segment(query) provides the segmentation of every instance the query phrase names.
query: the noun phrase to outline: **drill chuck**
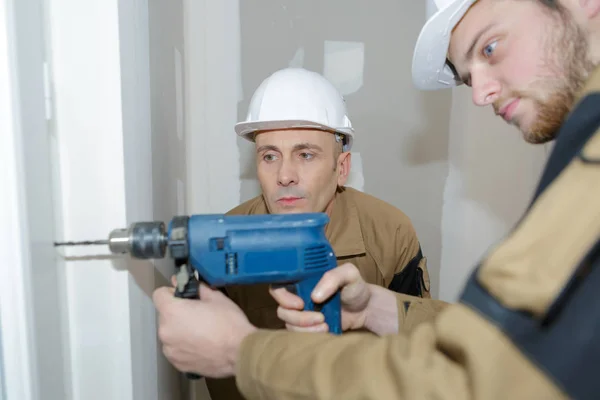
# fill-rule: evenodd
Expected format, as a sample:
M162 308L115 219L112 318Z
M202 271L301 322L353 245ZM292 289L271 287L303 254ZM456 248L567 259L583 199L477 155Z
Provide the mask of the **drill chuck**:
M129 228L121 229L116 229L110 232L108 242L109 248L112 253L129 253L132 257L140 259L157 259L165 257L168 241L164 223L159 221L152 222L140 222L131 224Z

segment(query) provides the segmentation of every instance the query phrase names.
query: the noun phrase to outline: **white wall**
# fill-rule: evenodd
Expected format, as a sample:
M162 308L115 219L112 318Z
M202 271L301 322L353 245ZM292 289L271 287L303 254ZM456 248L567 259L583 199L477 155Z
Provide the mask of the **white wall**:
M87 238L104 238L112 228L126 225L125 174L119 38L119 13L117 1L50 0L50 9L52 63L55 95L55 134L58 150L56 161L58 167L57 192L61 194L59 199L62 233L57 239L80 240ZM69 366L72 373L72 395L74 399L111 398L132 399L134 390L132 386L134 368L149 368L139 360L131 360L132 346L131 318L144 306L130 299L129 275L125 266L116 267L109 258L87 258L108 252L103 248L70 248L58 250L61 255L67 258L61 265L66 273L66 293L68 300L68 332L70 352Z
M186 209L189 214L210 213L223 213L240 203L239 154L233 127L237 120L237 105L240 97L239 70L239 25L238 0L183 0L185 48L184 74L185 116L185 149L187 157L187 176ZM210 399L205 380L191 382L190 400Z
M240 203L239 153L233 128L237 120L237 105L241 97L240 72L239 0L184 0L185 66L186 143L188 166L188 185L189 189L187 193L188 209L189 213L224 213Z
M187 110L185 106L185 89L187 85L184 68L187 56L184 38L184 13L182 0L143 0L147 8L147 24L138 26L134 25L133 29L144 32L148 35L146 45L148 52L143 57L149 57L149 93L138 92L142 101L148 97L151 111L151 136L143 139L151 146L147 158L150 164L152 184L150 193L147 197L152 199L150 206L153 219L168 222L174 215L190 213L186 198L188 190L187 179L187 163L188 157L185 134ZM157 361L158 399L177 398L184 398L188 388L188 382L184 379L184 375L175 370L162 355L162 345L158 341L153 348L152 355L159 354ZM157 270L155 286L165 284L164 278L173 274L174 268L172 261L166 259L154 261ZM144 164L137 163L137 173L144 173ZM138 378L148 384L147 374ZM130 83L124 76L123 85ZM138 70L133 69L131 74L137 74ZM138 161L132 160L132 166ZM130 152L135 152L133 145Z
M120 86L122 117L122 131L125 203L126 218L127 222L164 218L164 207L159 214L155 212L155 204L165 200L169 192L164 191L158 197L154 195L154 189L166 180L162 174L171 172L177 165L168 164L159 169L153 168L153 149L162 147L154 145L154 136L169 138L169 130L157 135L152 122L152 111L151 92L152 84L160 80L151 78L149 3L145 0L118 1L118 21L120 73ZM131 309L130 322L131 351L130 356L133 361L131 375L132 399L162 399L167 392L177 396L180 390L178 375L162 356L159 342L150 330L156 326L155 312L150 296L156 285L164 283L165 279L162 274L168 276L172 270L163 260L155 262L130 261L126 267L130 272L127 289ZM158 117L160 121L166 120L161 112Z
M549 151L545 145L533 145L525 143L520 133L495 115L492 109L476 107L471 103L471 90L463 86L453 90L448 154L449 174L445 183L442 226L442 259L440 279L440 299L454 301L459 294L469 274L489 248L507 234L525 210L532 196Z
M330 2L241 2L234 0L212 2L186 1L186 47L187 129L189 133L188 174L190 178L189 204L191 212L223 212L260 193L255 171L254 148L251 143L236 137L233 127L236 122L245 118L251 96L262 80L279 68L299 66L322 73L332 81L346 97L351 120L358 134L353 152L357 155L351 184L398 207L411 217L429 261L434 295L439 289L438 280L441 252L441 218L444 181L448 173L447 150L451 93L424 93L413 88L410 75L410 54L421 25L424 4L393 1L380 2L375 8L366 3L349 3L342 0Z

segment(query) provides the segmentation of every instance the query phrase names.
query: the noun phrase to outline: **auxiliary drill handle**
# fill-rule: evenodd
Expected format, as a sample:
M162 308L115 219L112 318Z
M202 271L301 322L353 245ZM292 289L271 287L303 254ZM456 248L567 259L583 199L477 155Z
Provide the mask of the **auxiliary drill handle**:
M187 264L178 265L179 270L176 276L177 282L175 290L175 297L187 299L199 299L199 282L196 278L191 267ZM184 375L191 380L197 380L203 378L200 375L188 372Z

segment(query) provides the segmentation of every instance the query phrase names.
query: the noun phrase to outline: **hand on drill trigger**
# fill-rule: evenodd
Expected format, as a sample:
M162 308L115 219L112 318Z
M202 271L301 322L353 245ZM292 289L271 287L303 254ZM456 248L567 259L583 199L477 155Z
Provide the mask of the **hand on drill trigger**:
M320 303L328 298L341 288L342 316L342 330L348 330L360 329L366 326L367 312L367 307L371 298L371 286L363 280L357 268L353 264L347 263L335 268L324 274L312 293L313 302ZM298 296L291 293L284 288L270 289L271 296L279 303L277 313L279 318L285 322L288 330L304 332L328 332L328 327L324 320L323 314L319 312L302 311L304 306L303 300Z

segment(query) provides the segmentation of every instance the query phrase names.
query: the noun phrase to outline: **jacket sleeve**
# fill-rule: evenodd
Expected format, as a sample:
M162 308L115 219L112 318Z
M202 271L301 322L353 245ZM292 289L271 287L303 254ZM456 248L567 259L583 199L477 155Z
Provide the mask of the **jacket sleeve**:
M400 293L396 293L398 313L398 324L400 332L410 332L418 325L425 322L432 322L439 313L450 304L441 300L425 299Z
M333 335L282 331L258 331L246 338L242 344L237 365L237 385L247 399L302 400L306 399L383 400L390 399L401 400L436 399L445 400L480 399L561 399L565 397L513 347L509 340L491 325L464 305L456 304L447 307L434 321L418 325L410 335L399 334L380 337L367 333L352 333L337 337Z

